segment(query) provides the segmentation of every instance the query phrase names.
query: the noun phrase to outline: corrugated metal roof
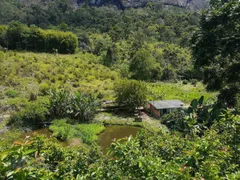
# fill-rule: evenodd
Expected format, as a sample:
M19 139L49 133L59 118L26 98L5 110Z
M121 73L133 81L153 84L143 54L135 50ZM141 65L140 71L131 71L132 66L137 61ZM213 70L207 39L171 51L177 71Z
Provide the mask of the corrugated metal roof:
M179 108L183 107L184 103L182 101L178 100L162 100L160 101L150 101L149 103L157 109L166 109L175 108Z

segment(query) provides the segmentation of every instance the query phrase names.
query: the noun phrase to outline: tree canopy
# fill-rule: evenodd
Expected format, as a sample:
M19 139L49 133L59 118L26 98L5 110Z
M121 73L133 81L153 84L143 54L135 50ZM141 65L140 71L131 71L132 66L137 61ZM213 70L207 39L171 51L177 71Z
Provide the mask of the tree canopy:
M232 87L239 89L233 93L230 98L234 98L239 91L240 67L240 12L240 5L239 1L235 0L225 2L221 1L213 2L211 8L203 13L200 23L200 28L195 34L193 38L193 55L195 59L195 66L197 69L202 68L204 75L204 81L207 85L207 89L220 89Z

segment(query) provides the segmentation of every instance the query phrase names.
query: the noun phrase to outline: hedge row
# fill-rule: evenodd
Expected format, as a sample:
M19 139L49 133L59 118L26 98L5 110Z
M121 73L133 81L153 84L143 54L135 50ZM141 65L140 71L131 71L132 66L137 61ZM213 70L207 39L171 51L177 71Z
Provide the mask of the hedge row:
M6 26L0 26L0 45L9 49L16 50L25 50L29 51L54 53L58 52L59 53L65 54L74 53L76 49L78 46L78 40L76 35L70 32L65 32L54 30L44 30L39 28L35 26L34 25L29 27L25 25L18 22L12 22L8 27Z

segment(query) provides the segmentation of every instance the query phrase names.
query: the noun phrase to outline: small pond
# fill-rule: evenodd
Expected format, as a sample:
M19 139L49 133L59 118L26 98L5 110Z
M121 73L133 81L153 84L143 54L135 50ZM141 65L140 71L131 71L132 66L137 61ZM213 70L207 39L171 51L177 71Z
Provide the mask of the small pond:
M119 139L127 137L129 137L131 134L134 138L138 132L140 129L141 128L130 126L123 126L115 125L113 126L106 126L104 132L101 133L98 138L98 143L102 149L105 154L108 147L109 148L114 139ZM26 136L30 136L33 137L39 135L44 135L48 138L52 138L52 132L47 128L43 128L39 129L25 133L22 136L23 140ZM59 143L65 146L69 145L72 143L65 141L59 141Z
M134 138L138 132L140 129L141 128L130 126L119 126L115 125L117 126L106 126L104 132L99 135L98 142L102 149L105 154L108 147L109 148L114 139L119 139L127 137L129 137L131 134Z

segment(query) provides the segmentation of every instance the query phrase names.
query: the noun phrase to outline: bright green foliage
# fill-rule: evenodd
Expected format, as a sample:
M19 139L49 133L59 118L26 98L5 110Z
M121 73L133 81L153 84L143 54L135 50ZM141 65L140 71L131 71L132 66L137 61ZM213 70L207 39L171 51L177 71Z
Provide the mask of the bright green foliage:
M68 91L64 90L50 90L50 98L49 109L50 113L53 118L63 118L68 116L69 110L71 105L70 102L70 93Z
M197 85L192 85L188 84L184 85L181 85L180 82L176 83L162 83L158 82L160 83L149 83L148 85L149 93L148 98L149 100L164 99L164 100L171 99L178 99L188 104L189 103L190 103L192 99L198 99L202 96L204 96L206 101L213 102L216 97L217 93L215 92L211 92L211 93L206 91L204 86L200 83L197 83Z
M145 133L140 134L138 138L134 140L130 139L124 143L117 142L112 144L109 154L115 158L107 163L101 173L102 176L108 176L110 179L126 177L130 177L134 179L145 179L149 178L164 179L190 179L194 177L196 178L213 179L220 179L229 176L234 177L239 177L238 170L239 166L238 162L240 158L233 155L238 152L237 147L239 147L238 137L236 136L240 126L236 124L239 120L239 116L229 116L234 121L227 121L234 127L232 131L220 128L222 130L221 134L214 130L205 131L204 135L201 137L194 136L182 137L181 134L176 133L158 134L160 135L151 136ZM230 136L234 136L234 141L228 141L233 138L226 138L229 140L222 141L222 139ZM114 169L118 169L117 173L113 174L109 173L114 171ZM222 119L218 122L223 122L226 120Z
M147 100L147 87L145 83L139 81L133 80L122 80L116 83L114 88L116 97L116 102L121 106L125 106L129 108L129 110L135 110L135 108L137 108L141 106L144 106Z
M76 34L78 38L79 50L92 53L101 58L101 63L119 72L125 78L131 77L140 80L154 81L161 80L167 81L171 80L180 79L180 76L186 79L199 78L198 74L194 73L189 48L189 39L196 28L198 14L186 11L179 8L170 8L166 9L161 6L155 4L142 9L127 9L124 11L116 11L114 8L108 7L95 8L95 7L82 6L76 9L69 4L69 0L47 1L41 2L28 2L27 8L25 2L19 5L9 2L6 4L11 4L22 12L21 17L18 18L20 22L27 24L29 28L18 24L19 28L12 27L13 31L16 35L11 43L14 49L19 49L39 52L62 53L72 53L73 46L77 46L75 40L76 38L65 32L57 31L63 29L71 31ZM31 24L34 24L49 30L43 30ZM7 48L7 43L3 46ZM1 21L5 22L4 17ZM15 29L19 29L16 33Z
M55 91L57 90L51 90L50 93L51 97L50 98L50 102L49 107L50 115L54 118L60 118L69 117L75 119L79 122L88 122L92 120L97 112L97 108L99 107L99 103L97 98L90 94L86 94L78 92L79 93L73 94L72 94L65 90L61 90Z
M58 145L57 145L56 141L48 140L40 136L33 139L28 139L23 142L15 142L13 146L7 151L1 152L0 157L1 158L0 165L0 179L49 179L47 180L56 179L75 179L77 175L81 176L86 174L88 166L93 163L98 156L99 158L98 154L94 155L93 153L85 151L83 148L78 147L78 151L73 148L64 148Z
M97 56L87 53L81 53L73 55L57 55L57 56L49 54L21 53L9 52L0 54L3 58L0 59L0 83L3 88L0 92L1 96L0 100L4 103L9 103L6 101L12 101L15 99L8 100L6 94L8 89L12 89L18 92L18 96L19 98L28 100L31 93L33 93L39 96L47 96L50 89L58 89L59 87L63 87L73 92L81 91L82 92L96 94L102 94L102 99L112 99L113 95L112 91L113 81L119 77L118 73L100 64ZM22 99L19 103L24 101Z
M104 130L104 126L103 125L95 124L76 124L74 125L68 124L66 119L62 119L60 120L54 120L52 125L50 126L50 130L53 131L53 135L58 138L62 140L69 140L73 138L78 138L82 139L83 142L87 144L91 144L96 141L98 137L97 135Z
M18 93L16 90L12 89L8 89L6 93L7 96L11 98L13 98L17 97Z
M7 47L10 49L26 50L30 51L43 52L48 52L52 53L56 50L60 53L65 54L74 53L76 49L78 46L78 41L77 36L70 32L64 32L53 30L43 30L34 26L32 26L29 28L25 25L15 21L8 26L6 33L3 32L5 31L0 30L1 31L0 40L0 45ZM3 29L4 25L1 29Z
M97 98L90 94L76 93L76 95L73 95L70 100L71 105L70 109L72 117L76 119L77 119L78 122L88 122L93 119L96 113L97 113L97 109L99 106L99 102Z

